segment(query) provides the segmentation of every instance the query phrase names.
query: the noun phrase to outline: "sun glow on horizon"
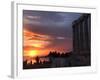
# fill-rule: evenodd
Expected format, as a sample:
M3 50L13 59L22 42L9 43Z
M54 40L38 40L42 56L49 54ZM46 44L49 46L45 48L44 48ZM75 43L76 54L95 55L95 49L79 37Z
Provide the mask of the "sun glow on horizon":
M54 51L63 52L64 50L64 52L66 51L61 48L63 46L61 45L66 45L64 44L60 44L62 43L58 44L61 46L56 46L58 43L56 45L55 42L57 39L58 41L59 39L60 43L63 38L61 37L57 37L49 35L44 34L36 33L24 28L24 33L23 31L24 35L23 34L24 38L24 43L23 47L24 51L24 60L28 60L30 63L31 59L31 58L35 57L34 58L38 56L44 56L48 55L50 51Z
M30 50L29 52L29 56L32 57L36 57L37 55L37 51L35 50Z

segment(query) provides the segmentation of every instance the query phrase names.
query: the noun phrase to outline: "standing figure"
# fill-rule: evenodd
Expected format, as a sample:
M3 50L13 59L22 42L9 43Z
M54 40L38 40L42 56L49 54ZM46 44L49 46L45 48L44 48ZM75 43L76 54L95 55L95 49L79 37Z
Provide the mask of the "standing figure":
M39 58L38 55L35 59L37 64L39 64Z

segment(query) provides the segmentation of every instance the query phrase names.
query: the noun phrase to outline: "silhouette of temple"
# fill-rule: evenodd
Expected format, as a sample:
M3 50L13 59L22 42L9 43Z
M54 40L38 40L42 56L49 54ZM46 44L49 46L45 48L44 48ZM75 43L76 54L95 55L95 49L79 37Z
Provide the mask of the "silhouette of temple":
M89 14L83 14L80 18L74 21L72 26L73 30L73 48L74 56L76 60L76 62L80 62L77 64L84 65L90 65L90 54L91 40L90 41L91 37L91 15ZM74 61L73 63L75 63Z
M86 52L90 51L90 45L91 33L90 35L91 31L91 18L90 14L83 14L79 19L74 21L73 24L72 29L73 27L73 45L74 53L79 53L77 54L81 53L80 54L88 53Z

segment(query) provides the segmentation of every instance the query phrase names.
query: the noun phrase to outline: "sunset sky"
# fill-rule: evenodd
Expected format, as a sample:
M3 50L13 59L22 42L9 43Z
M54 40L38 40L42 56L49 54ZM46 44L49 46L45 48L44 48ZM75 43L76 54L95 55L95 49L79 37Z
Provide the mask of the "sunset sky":
M24 53L24 59L31 58L29 57L43 56L47 55L50 51L67 52L72 51L72 29L71 25L72 27L72 22L80 17L81 15L80 13L76 13L60 12L56 12L40 11L35 11L27 10L23 10L23 34L24 42L23 47L24 51L23 55Z

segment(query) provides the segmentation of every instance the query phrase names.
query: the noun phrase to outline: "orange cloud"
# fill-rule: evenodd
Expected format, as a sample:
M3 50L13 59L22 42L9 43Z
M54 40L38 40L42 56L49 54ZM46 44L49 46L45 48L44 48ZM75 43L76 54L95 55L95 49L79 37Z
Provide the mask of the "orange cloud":
M44 35L31 32L26 29L25 28L23 33L24 35L24 43L23 47L24 51L24 56L28 56L32 57L45 55L48 54L48 50L47 49L43 50L43 48L44 48L53 42L51 41L53 38L47 35Z

